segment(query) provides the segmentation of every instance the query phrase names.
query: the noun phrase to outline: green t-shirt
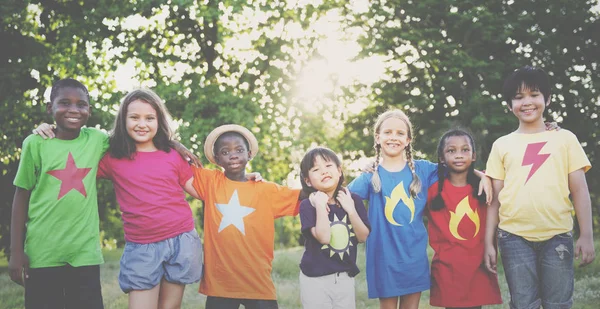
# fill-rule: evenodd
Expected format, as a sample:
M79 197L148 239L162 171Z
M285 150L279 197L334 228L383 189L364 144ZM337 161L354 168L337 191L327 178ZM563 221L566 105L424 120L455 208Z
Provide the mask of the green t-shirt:
M91 128L82 128L79 136L73 140L61 140L57 138L46 140L37 135L28 136L24 141L18 171L14 181L15 186L31 191L28 214L26 225L25 252L29 256L31 268L51 267L69 264L73 267L102 264L103 260L100 244L96 178L99 161L108 148L108 136L101 131Z

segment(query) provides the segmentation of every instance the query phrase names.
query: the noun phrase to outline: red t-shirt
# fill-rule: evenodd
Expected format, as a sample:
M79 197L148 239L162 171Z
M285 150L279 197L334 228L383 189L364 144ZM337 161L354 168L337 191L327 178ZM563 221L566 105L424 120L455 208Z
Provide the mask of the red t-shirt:
M436 211L430 209L430 203L438 193L438 182L431 186L428 192L428 203L426 213L428 220L429 243L435 252L431 266L431 280L430 305L441 307L469 307L502 303L497 276L487 271L483 264L485 226L487 210L485 204L478 201L472 194L473 190L471 186L455 187L446 179L441 193L446 207Z
M205 210L204 225L204 245L205 265L203 277L198 291L208 296L231 298L275 300L276 294L271 275L274 246L274 219L283 216L294 216L298 214L299 206L298 197L301 190L295 190L269 182L238 182L227 179L222 171L194 168L194 187L204 203Z

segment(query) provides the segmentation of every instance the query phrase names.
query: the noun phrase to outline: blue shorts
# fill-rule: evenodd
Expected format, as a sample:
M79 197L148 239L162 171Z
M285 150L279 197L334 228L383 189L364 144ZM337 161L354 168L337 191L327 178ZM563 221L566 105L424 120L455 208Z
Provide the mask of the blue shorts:
M154 243L144 244L129 242L126 243L120 263L119 285L126 294L132 290L148 290L158 285L163 278L169 282L177 284L188 284L199 282L201 278L203 261L202 243L195 229L168 239Z

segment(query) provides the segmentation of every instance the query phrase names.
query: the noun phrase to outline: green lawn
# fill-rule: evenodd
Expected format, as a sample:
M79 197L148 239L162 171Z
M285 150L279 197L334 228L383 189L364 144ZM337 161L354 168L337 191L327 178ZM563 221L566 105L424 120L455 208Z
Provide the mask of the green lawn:
M302 247L276 251L275 255L273 276L277 289L280 308L301 308L299 297L298 266L303 251ZM600 257L591 265L584 268L576 268L575 297L575 304L573 308L589 309L596 308L600 302ZM106 309L127 308L127 297L120 290L117 280L121 250L105 252L106 263L101 268L103 294ZM7 273L6 260L0 256L0 309L23 309L23 289L10 281ZM362 271L357 277L357 308L361 309L374 308L379 308L377 300L371 300L367 298L367 291L365 275ZM182 308L204 308L205 297L197 293L198 283L187 287L184 297ZM500 266L499 270L500 286L502 290L502 297L505 302L509 299L507 287ZM420 308L429 308L429 292L423 292L421 300ZM359 268L364 271L364 245L360 245L359 254ZM507 304L499 306L491 306L486 308L508 308ZM596 240L596 248L600 253L600 241Z

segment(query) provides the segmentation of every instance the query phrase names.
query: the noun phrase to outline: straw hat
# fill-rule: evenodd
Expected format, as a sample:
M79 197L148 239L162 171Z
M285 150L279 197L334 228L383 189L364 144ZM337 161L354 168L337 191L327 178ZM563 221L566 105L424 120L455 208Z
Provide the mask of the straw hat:
M256 156L259 150L258 146L258 142L256 138L252 132L246 128L242 126L233 124L229 124L220 126L214 129L207 137L204 144L204 153L206 158L212 163L218 165L214 157L214 147L215 143L219 136L225 133L230 132L235 132L241 134L247 141L249 145L252 157Z

